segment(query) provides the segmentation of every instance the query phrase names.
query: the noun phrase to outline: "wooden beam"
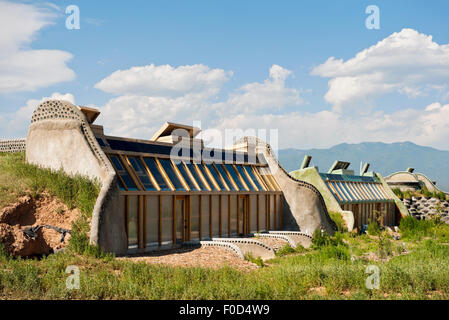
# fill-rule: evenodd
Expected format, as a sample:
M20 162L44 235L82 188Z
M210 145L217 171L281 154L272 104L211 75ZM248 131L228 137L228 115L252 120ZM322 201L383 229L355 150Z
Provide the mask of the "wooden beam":
M162 243L162 212L161 195L159 195L158 198L158 212L159 210L158 215L158 241L160 247Z
M231 195L228 195L228 236L231 237Z

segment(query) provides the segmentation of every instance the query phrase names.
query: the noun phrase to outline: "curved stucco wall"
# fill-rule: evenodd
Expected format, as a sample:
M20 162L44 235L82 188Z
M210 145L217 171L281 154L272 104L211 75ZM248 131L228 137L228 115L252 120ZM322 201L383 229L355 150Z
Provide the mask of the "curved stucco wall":
M323 180L320 175L317 169L313 167L307 168L290 172L290 175L296 179L304 181L309 183L315 186L320 192L324 200L326 206L329 211L340 213L345 222L346 226L349 231L353 231L355 221L354 214L352 211L343 210L338 202L335 198L331 193Z
M289 175L280 164L272 151L270 146L264 141L255 137L244 137L238 143L244 142L255 147L256 154L262 154L269 167L272 174L282 191L287 206L283 206L283 221L284 229L289 230L298 230L311 234L317 229L322 229L332 235L336 230L336 226L329 215L323 198L320 192L312 184L298 180Z
M84 114L74 105L65 101L52 100L41 103L34 112L26 142L26 158L27 162L55 170L62 170L70 175L82 175L98 181L102 186L92 214L91 230L90 239L91 243L99 245L103 250L120 254L126 253L127 247L126 240L124 215L120 209L117 180L116 174L112 166L96 140Z
M449 195L449 193L442 190L437 187L428 177L421 173L400 172L396 172L386 177L385 180L388 183L396 183L397 187L403 190L408 190L407 183L418 183L422 186L424 186L431 192L442 192ZM404 186L401 186L400 183L404 183Z

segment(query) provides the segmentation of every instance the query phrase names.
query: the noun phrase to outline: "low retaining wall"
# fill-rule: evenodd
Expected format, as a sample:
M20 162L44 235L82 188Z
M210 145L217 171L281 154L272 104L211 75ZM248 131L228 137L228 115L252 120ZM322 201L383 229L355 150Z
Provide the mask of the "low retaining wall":
M0 140L0 152L7 153L20 152L24 152L26 149L26 139L11 139L7 140Z
M251 254L254 258L259 256L262 260L266 260L270 259L275 258L275 253L274 249L266 245L261 242L254 239L244 238L212 238L212 242L218 242L231 243L237 246L241 250L244 255Z

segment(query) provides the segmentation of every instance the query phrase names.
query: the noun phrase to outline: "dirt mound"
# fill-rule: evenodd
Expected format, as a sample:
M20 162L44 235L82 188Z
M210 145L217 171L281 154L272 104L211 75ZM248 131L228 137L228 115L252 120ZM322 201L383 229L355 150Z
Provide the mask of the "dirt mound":
M70 234L67 234L63 242L61 242L62 234L55 230L47 228L41 228L37 231L37 235L34 239L24 234L24 229L31 227L47 225L70 230L72 222L78 218L81 213L78 209L69 210L67 206L59 200L47 194L44 194L37 199L27 196L20 198L18 202L0 210L0 242L2 242L7 252L13 256L21 256L23 257L49 254L68 245L70 238Z

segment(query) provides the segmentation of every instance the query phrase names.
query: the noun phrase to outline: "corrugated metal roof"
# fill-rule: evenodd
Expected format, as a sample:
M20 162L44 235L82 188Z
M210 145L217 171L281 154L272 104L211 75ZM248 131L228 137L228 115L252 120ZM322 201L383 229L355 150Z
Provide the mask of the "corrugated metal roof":
M327 186L339 203L364 202L388 202L393 200L391 196L390 197L384 188L383 183L373 182L348 181L340 180L324 180Z

